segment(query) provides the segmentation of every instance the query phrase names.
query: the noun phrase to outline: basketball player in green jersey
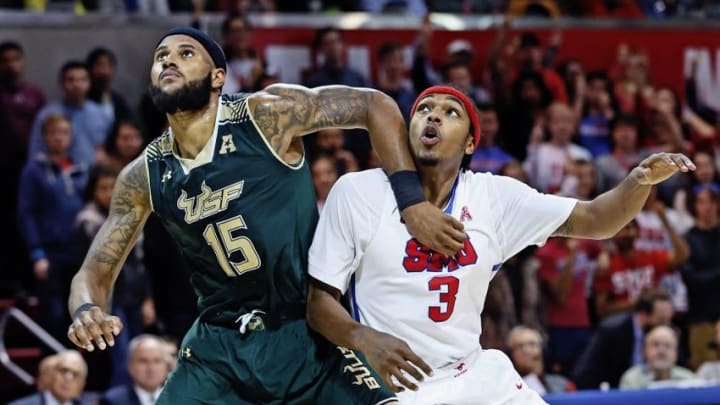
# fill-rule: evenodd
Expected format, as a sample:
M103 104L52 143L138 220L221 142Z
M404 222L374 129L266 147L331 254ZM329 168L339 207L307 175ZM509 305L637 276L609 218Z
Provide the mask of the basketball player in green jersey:
M67 335L76 345L90 351L111 346L122 326L118 318L106 312L115 279L151 212L157 213L192 267L191 282L199 298L200 316L183 339L177 368L167 382L158 404L220 403L327 404L372 404L394 402L394 395L357 352L332 346L309 331L305 318L307 256L317 219L315 198L300 136L325 128L366 128L389 174L401 212L410 232L424 243L448 255L461 249L465 236L461 224L425 202L410 155L405 125L397 105L387 96L375 90L333 86L312 89L291 85L274 85L254 94L220 95L225 75L225 60L219 46L207 35L191 28L176 28L167 33L156 48L151 73L151 92L156 106L167 115L170 129L147 146L144 154L125 168L116 182L109 216L94 241L72 285L69 308L74 318ZM417 366L429 373L429 367L417 358ZM421 378L415 367L407 367L407 372Z

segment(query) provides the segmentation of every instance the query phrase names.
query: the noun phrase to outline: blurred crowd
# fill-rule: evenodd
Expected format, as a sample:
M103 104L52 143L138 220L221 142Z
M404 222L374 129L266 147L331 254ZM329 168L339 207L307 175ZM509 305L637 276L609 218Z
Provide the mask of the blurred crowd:
M555 32L545 44L535 33L511 31L507 24L498 29L487 59L478 61L471 43L456 39L437 55L430 23L425 19L412 44L411 60L406 60L405 44L387 42L376 48L378 63L374 81L347 65L343 32L331 26L317 30L312 46L319 64L304 73L302 84L311 87L332 84L375 87L393 97L407 118L416 94L433 84L450 83L470 95L479 110L482 139L472 158L471 170L512 176L543 192L590 200L619 183L638 162L653 152L682 152L693 158L697 171L678 174L654 189L642 213L610 240L599 241L553 238L541 247L529 247L505 263L492 282L483 316L482 346L506 350L528 384L542 393L611 388L635 389L668 384L720 384L720 249L719 113L699 103L692 69L682 94L652 82L649 56L622 43L604 69L587 71L581 59L557 60L563 33ZM141 153L145 145L164 130L166 122L146 95L134 106L112 85L118 60L111 48L90 49L85 60L69 60L56 70L61 97L47 101L42 90L23 78L25 52L38 52L11 41L0 44L0 175L11 195L2 200L0 226L12 236L0 248L4 264L0 274L0 296L13 298L21 308L33 297L40 297L39 323L70 348L65 333L70 322L66 307L70 280L79 267L94 235L107 217L112 190L120 169ZM142 382L137 370L159 360L144 360L154 349L163 360L162 378L151 372L153 381L164 380L179 341L196 316L195 298L183 258L158 221L152 216L117 281L110 312L121 317L125 326L110 354L69 352L51 356L45 383L41 366L38 395L53 395L58 402L79 397L83 388L96 393L95 401L121 389L149 395L139 403L149 404L161 384ZM326 130L304 138L320 211L333 183L345 173L380 166L365 132L356 130ZM229 64L224 92L257 91L279 79L252 44L252 26L244 14L231 12L222 24L220 38ZM633 8L647 15L661 3L676 10L703 2L681 1L593 2ZM481 1L443 2L444 6L510 8L521 1ZM524 1L567 12L561 1ZM274 10L280 1L235 2ZM218 1L217 11L232 6Z
M542 18L553 18L557 17L650 19L687 18L701 19L720 17L720 0L607 0L603 1L589 0L302 0L298 1L288 0L0 0L0 9L27 10L36 13L50 11L80 14L91 13L124 13L136 15L168 15L172 13L200 13L204 11L224 13L246 13L250 12L265 13L332 13L357 11L389 14L422 16L429 12L450 13L465 15L488 14L501 14Z

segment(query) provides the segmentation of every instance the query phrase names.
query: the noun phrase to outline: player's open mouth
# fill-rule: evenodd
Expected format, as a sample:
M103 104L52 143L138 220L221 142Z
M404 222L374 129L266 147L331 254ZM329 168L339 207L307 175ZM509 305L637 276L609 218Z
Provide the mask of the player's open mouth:
M421 142L425 145L433 145L440 141L440 137L436 127L428 124L425 128L420 138Z

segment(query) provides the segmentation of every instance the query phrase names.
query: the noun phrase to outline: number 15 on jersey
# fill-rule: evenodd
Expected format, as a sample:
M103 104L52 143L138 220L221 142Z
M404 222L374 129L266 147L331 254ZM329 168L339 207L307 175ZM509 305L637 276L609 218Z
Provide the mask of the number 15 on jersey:
M203 235L207 243L211 246L219 264L228 277L235 277L244 273L258 269L261 265L261 260L251 240L245 236L233 236L233 232L248 228L241 214L236 216L213 224L208 224L204 230ZM240 262L230 260L231 255L236 252L240 252L245 258Z

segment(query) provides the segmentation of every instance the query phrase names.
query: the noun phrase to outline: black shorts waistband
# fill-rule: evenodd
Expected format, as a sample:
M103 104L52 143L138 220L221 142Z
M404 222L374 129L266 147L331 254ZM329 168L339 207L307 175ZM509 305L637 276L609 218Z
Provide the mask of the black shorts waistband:
M291 307L267 313L261 312L257 312L252 315L252 319L248 324L248 331L261 331L266 329L273 330L277 330L284 324L288 322L300 319L305 319L306 313L306 308L304 307ZM212 325L219 326L231 329L238 329L241 325L239 319L245 314L249 314L253 311L242 313L238 312L237 315L231 318L203 320L204 322Z

